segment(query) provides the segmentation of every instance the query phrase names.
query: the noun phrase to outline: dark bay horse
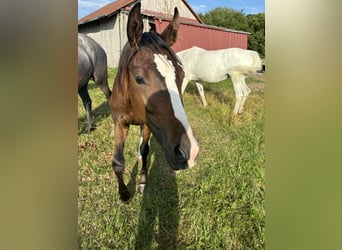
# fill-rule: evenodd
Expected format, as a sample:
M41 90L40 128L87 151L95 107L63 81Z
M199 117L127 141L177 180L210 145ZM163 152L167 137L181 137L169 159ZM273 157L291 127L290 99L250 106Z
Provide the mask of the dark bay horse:
M127 29L128 42L124 47L122 52L110 102L114 118L114 124L115 141L112 165L118 180L120 199L127 202L130 198L130 194L124 182L123 177L125 167L124 152L124 145L130 125L141 125L141 137L138 155L142 162L140 182L140 192L146 183L147 167L147 156L149 152L149 139L152 132L162 148L165 156L172 169L185 169L194 165L199 151L199 145L193 134L183 107L181 96L181 86L184 76L181 63L170 47L176 41L179 24L179 15L176 7L173 19L161 35L151 31L143 33L143 22L140 12L141 4L137 3L129 13Z
M79 33L78 36L78 93L82 100L85 110L86 110L87 126L84 133L90 132L95 127L92 125L91 110L91 106L92 102L88 92L88 82L91 78L98 85L105 95L108 101L111 95L111 92L108 86L107 61L107 57L104 50L98 43L88 36L84 34Z

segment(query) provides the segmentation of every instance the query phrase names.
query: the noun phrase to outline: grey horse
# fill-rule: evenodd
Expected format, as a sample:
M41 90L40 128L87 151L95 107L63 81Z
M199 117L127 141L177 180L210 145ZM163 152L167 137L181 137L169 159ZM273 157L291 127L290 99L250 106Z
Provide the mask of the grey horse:
M108 86L107 58L107 56L104 50L98 43L88 36L84 34L79 33L78 36L78 93L81 98L86 112L87 126L83 133L87 133L95 128L92 123L91 112L92 106L91 108L92 102L88 92L88 82L91 78L98 85L105 95L108 101L111 95L111 91Z

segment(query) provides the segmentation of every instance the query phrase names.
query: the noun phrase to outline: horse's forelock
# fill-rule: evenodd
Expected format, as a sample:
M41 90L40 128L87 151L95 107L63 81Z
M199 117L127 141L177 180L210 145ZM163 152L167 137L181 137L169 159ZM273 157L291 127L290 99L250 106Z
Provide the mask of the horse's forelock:
M135 54L139 51L139 47L143 47L142 46L150 48L154 53L159 54L165 54L165 51L173 62L174 66L179 65L181 66L182 64L179 58L176 54L166 43L161 37L158 33L152 31L150 32L146 32L142 34L142 37L137 47L131 47L128 42L124 47L119 62L118 73L119 81L117 82L120 91L122 95L126 98L128 98L129 85L128 82L128 66ZM180 67L176 67L176 76L178 79L179 68Z
M183 66L179 58L176 54L166 43L161 37L158 33L151 31L152 32L148 32L144 33L141 39L140 44L142 46L146 46L150 48L153 52L157 54L166 55L171 62L172 62L174 67L176 71L177 84L179 84L179 89L181 88L182 80L183 79L179 79L180 73L179 71L181 71L183 67Z
M153 31L144 33L142 37L139 45L148 47L155 53L160 54L164 54L164 49L171 57L171 59L179 64L181 63L179 59L172 49L171 49L161 37L159 34Z

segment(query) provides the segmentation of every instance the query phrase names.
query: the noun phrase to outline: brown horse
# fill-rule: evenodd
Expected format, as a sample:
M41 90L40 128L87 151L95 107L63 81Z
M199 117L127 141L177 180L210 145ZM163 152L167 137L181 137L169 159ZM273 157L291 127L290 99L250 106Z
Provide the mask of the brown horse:
M141 138L138 155L142 162L140 182L140 192L146 183L147 167L147 156L149 152L149 139L152 132L163 150L164 154L172 169L185 169L194 165L199 149L198 143L193 134L183 107L181 96L181 84L185 75L181 63L170 47L176 41L179 24L179 15L176 7L173 19L161 35L152 31L143 33L143 22L140 12L141 4L137 3L129 13L127 29L128 42L124 47L120 59L117 76L116 76L110 101L111 107L114 114L114 122L115 144L112 165L118 180L120 197L122 201L128 201L131 197L123 179L123 175L125 167L124 152L124 145L130 125L141 125Z

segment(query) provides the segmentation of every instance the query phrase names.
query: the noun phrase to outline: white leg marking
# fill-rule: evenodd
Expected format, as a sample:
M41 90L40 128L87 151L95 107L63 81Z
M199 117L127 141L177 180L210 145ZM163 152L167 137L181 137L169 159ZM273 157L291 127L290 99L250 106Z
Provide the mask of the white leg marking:
M145 184L139 184L138 191L138 192L143 193L143 192L145 188Z

